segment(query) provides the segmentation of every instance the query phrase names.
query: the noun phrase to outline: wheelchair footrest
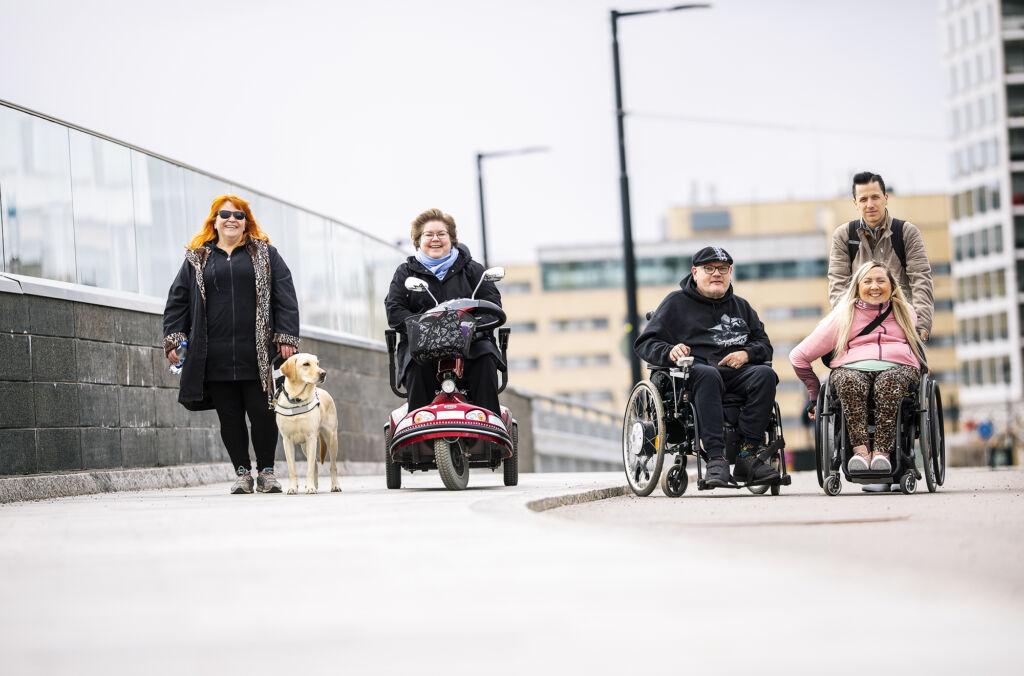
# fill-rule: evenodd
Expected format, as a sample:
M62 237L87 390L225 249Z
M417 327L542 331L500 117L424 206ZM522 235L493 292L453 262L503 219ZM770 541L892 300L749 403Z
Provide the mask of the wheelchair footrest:
M792 484L792 479L791 475L787 474L780 478L779 484L788 486Z

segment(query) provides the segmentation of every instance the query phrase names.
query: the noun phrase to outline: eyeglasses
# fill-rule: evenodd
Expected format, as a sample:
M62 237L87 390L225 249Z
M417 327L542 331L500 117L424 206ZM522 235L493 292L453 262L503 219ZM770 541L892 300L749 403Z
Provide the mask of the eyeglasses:
M237 220L245 220L246 216L245 212L239 211L220 210L217 213L221 219L227 219L233 216Z
M446 231L436 232L431 233L423 232L422 237L428 240L436 239L441 240L447 239L449 235Z
M721 265L717 266L713 265L704 265L703 268L704 272L710 275L717 271L720 275L725 275L729 273L732 267L728 265Z

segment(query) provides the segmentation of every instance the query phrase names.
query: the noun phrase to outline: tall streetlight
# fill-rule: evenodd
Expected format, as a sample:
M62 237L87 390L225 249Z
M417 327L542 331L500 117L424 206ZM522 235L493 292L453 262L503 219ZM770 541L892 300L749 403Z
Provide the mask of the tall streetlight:
M480 209L480 216L481 232L483 252L483 263L485 270L488 266L488 256L487 243L483 177L482 165L484 159L541 152L547 152L551 148L541 146L523 148L512 150L488 152L479 152L476 154L478 187L478 193Z
M631 215L625 145L624 128L625 113L622 100L617 24L619 18L624 17L702 8L710 8L710 4L687 4L658 9L621 12L612 9L610 13L612 36L614 79L616 102L620 179L620 185L627 306L627 316L629 335L629 351L633 384L641 379L640 360L631 349L638 336L639 317L637 303L636 267L631 222Z

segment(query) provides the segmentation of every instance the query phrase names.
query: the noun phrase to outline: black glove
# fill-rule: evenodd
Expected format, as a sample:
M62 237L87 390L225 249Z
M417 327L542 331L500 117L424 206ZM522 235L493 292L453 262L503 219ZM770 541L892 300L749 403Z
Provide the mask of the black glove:
M816 405L816 401L809 401L805 408L805 416L809 416L810 414L815 413Z

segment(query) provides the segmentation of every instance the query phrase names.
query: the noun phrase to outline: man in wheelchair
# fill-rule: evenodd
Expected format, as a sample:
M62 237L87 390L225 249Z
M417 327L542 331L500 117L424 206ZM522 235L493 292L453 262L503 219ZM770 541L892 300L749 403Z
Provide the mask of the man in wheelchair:
M705 247L694 255L690 274L680 282L681 289L668 295L657 309L634 345L635 352L650 365L671 367L681 357L694 356L689 381L700 426L700 440L708 457L706 483L707 487L725 487L733 482L725 452L723 400L726 394L737 394L746 399L737 424L743 439L734 471L737 480L747 482L769 481L779 478L779 473L761 460L757 454L764 450L765 433L773 412L777 378L772 368L764 363L772 360L773 350L760 318L747 301L734 294L731 282L733 257L720 247Z

